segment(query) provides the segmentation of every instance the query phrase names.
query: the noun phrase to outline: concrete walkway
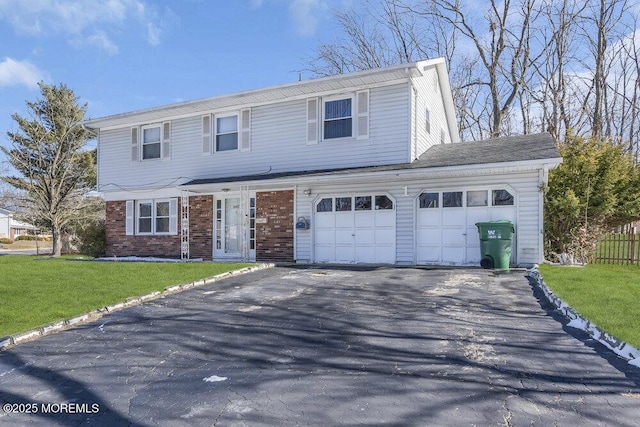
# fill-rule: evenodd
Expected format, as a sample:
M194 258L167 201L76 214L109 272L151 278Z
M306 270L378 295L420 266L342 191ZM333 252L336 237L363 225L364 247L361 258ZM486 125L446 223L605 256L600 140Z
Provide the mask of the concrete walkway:
M565 330L557 317L542 307L522 271L501 275L474 269L431 270L406 268L338 269L281 267L236 277L113 314L96 322L0 352L0 402L10 402L16 410L38 409L36 414L0 413L0 424L31 425L204 425L321 425L482 425L578 425L635 426L640 418L640 372L597 344L570 328Z

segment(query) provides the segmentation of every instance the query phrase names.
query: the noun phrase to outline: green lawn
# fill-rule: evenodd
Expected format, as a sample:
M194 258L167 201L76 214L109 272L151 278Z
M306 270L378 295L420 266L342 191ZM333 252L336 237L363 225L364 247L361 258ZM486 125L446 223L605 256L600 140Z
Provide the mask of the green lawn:
M584 267L575 267L540 265L540 271L548 287L563 300L583 316L610 334L640 349L640 267L635 266L591 264Z
M19 332L81 314L98 308L124 301L129 297L140 296L156 291L162 291L168 286L188 283L213 276L228 271L248 266L249 264L211 263L167 263L71 261L67 259L57 259L8 255L0 257L0 337Z

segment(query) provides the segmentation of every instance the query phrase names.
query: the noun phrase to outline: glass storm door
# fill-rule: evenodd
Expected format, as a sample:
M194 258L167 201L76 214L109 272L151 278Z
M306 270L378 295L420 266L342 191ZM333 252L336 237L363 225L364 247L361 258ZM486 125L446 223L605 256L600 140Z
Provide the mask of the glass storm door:
M247 197L231 196L216 198L214 205L215 209L214 224L215 230L214 253L214 257L222 258L226 257L233 258L240 258L248 260L255 260L256 237L255 218L256 213L255 204L255 192Z
M214 251L216 256L237 256L241 255L242 249L242 240L243 236L241 231L242 227L241 218L240 197L230 197L232 198L216 199L215 225L216 231L216 238Z

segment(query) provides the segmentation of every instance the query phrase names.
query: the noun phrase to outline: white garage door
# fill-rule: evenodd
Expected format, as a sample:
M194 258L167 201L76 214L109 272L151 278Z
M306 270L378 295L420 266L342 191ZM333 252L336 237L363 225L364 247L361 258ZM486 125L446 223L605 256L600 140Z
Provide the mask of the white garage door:
M479 237L475 223L499 220L509 220L516 224L516 200L512 191L503 188L499 189L446 191L440 192L423 192L417 199L417 264L478 265L481 259ZM515 235L512 250L512 260L515 254Z
M327 197L323 197L315 203L314 234L315 262L354 263L395 263L395 230L396 216L395 201L385 194L364 194Z

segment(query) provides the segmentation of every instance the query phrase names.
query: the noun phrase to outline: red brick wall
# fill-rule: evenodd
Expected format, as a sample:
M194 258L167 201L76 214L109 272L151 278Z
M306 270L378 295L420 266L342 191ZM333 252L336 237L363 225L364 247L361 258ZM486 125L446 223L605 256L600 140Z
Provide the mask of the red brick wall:
M190 208L189 214L190 254L190 258L201 258L205 260L212 260L213 238L213 196L209 195L195 196L189 198Z
M181 254L180 245L180 235L162 236L144 236L126 235L126 201L108 201L106 204L106 252L107 256L151 256L173 258L179 258Z
M258 192L256 195L256 218L267 218L267 223L256 223L256 261L265 261L292 262L294 258L293 232L294 224L294 193L291 189L286 191Z

